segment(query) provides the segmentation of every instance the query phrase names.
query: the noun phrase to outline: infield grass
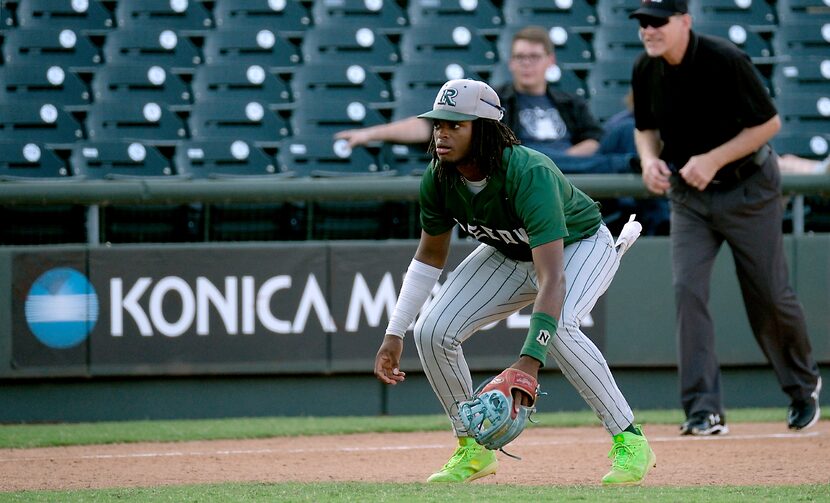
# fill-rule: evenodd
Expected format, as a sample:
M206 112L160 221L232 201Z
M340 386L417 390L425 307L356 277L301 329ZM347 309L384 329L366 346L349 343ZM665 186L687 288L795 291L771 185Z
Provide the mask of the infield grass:
M723 502L821 502L830 499L830 485L804 485L793 487L690 487L678 488L656 487L605 488L593 486L569 486L565 487L463 484L459 485L332 483L301 484L297 483L271 484L256 483L238 484L220 484L124 489L63 491L32 491L13 493L0 493L0 502L57 502L65 503L86 502L134 501L167 502L333 502L388 502L483 503L496 501L529 503L573 501L586 502L667 502L700 503Z

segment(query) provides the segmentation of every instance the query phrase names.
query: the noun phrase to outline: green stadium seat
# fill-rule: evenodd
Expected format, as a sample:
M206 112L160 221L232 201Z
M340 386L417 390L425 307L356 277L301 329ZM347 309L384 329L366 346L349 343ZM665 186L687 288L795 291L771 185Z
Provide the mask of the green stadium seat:
M213 140L188 140L177 145L174 158L177 170L181 175L191 179L213 179L243 177L255 177L270 178L283 177L287 175L279 171L274 156L262 148L245 140L235 139Z
M173 179L177 177L171 161L161 154L158 148L148 143L120 140L116 139L108 141L80 141L72 146L70 158L73 174L76 178L91 179L113 179L156 178Z
M726 22L704 22L694 24L695 29L697 33L712 35L720 37L729 40L749 55L753 63L757 65L770 64L774 63L772 44L768 37L760 32L751 30L749 26L741 24Z
M198 101L194 103L189 119L191 138L195 140L225 140L231 138L237 138L263 146L272 146L290 134L288 120L262 101L239 99L235 100L210 100Z
M95 102L126 102L130 101L153 102L168 106L172 110L186 110L190 108L191 96L189 88L181 76L161 66L146 62L140 63L114 63L105 65L94 74L91 85Z
M213 21L209 11L203 2L199 1L177 0L118 0L115 10L115 16L118 26L122 28L134 29L161 27L175 30L180 33L196 34L213 28Z
M333 135L342 130L372 126L388 122L386 117L378 110L373 108L366 102L354 100L331 103L315 101L303 101L298 103L291 116L292 131L294 135L308 136L313 135Z
M165 146L173 145L187 137L187 131L184 121L167 106L161 103L140 101L103 101L95 103L90 107L86 122L88 138L93 141L116 140L128 140L146 142L154 145Z
M606 24L594 33L593 44L594 55L598 63L603 64L610 61L628 61L632 63L644 50L639 34L638 24L634 20L625 19L616 24Z
M299 66L292 76L291 83L294 100L299 103L306 101L317 101L333 103L349 102L359 100L366 103L373 108L387 108L391 106L392 94L389 84L380 75L361 65L349 62L313 63Z
M287 0L283 2L270 0L216 0L213 10L216 26L223 30L235 30L242 29L257 32L264 29L272 31L281 36L288 37L301 37L312 24L310 15L303 2L296 0Z
M300 64L301 60L297 47L286 38L280 35L272 29L265 28L258 30L235 28L217 30L206 35L203 48L205 63L211 65L232 63L236 64L259 65L271 72L291 72L296 65Z
M336 140L330 135L313 134L309 135L295 135L284 140L280 143L277 156L279 171L283 173L291 173L295 176L300 177L374 176L392 176L397 174L390 169L390 165L379 158L378 151L366 146L361 146L354 148L349 148L344 140Z
M174 30L154 25L150 27L136 28L120 28L111 32L106 38L103 47L104 56L107 63L122 63L139 64L148 63L170 69L174 72L187 74L192 73L195 67L203 63L202 57L199 50L191 39L178 33Z
M474 27L465 25L445 24L441 24L433 26L414 25L402 35L400 44L402 60L405 64L431 62L440 62L445 63L451 61L463 62L470 68L476 71L487 71L499 62L499 54L494 43L489 39L475 31Z
M724 0L707 0L703 1L689 1L689 11L695 21L695 24L723 23L736 24L746 27L749 31L770 32L775 31L778 23L774 5L766 1Z
M608 24L623 24L629 21L634 24L634 21L629 20L628 15L641 6L640 0L597 0L595 4L598 19L600 26Z
M86 84L77 73L57 65L45 64L40 63L28 65L0 65L0 102L9 103L20 101L32 101L44 103L52 103L66 110L85 110L90 102L90 93Z
M800 157L819 160L826 158L830 152L830 131L825 130L823 131L816 129L812 131L806 130L799 132L788 132L788 128L785 126L780 133L773 137L771 143L775 149L780 154L792 154Z
M393 1L377 1L371 2L364 0L321 0L312 3L311 11L315 26L335 26L359 24L369 26L383 34L400 35L406 28L408 24L406 13L400 5Z
M598 16L592 5L585 0L562 1L540 0L505 0L503 8L506 25L522 27L532 25L566 26L573 30L584 31L594 31L598 23Z
M407 9L411 25L422 27L453 26L465 26L479 34L496 35L504 25L504 18L500 9L490 0L478 0L474 1L464 0L435 1L431 0L413 0L408 3Z
M277 75L268 71L265 67L256 64L236 63L227 63L202 65L196 69L191 84L194 100L199 101L210 100L214 101L227 99L234 100L255 100L267 103L268 107L274 109L286 109L291 107L293 98L288 83Z
M799 22L821 19L826 20L830 19L830 4L823 0L777 0L776 3L780 25L793 25L798 26Z
M631 87L632 69L632 61L607 61L592 66L586 78L588 90L588 96L592 99L595 97L609 94L617 97L626 95Z
M313 64L327 62L348 62L362 65L373 71L388 71L400 62L397 45L387 36L367 23L354 22L335 26L319 26L308 29L304 36L301 47L304 63Z
M103 61L98 49L87 36L67 28L48 27L27 29L19 28L6 31L4 35L3 52L4 64L23 65L56 65L75 70L94 68Z
M814 95L830 93L830 53L827 58L800 58L775 65L772 76L774 95L779 96L790 94L803 94Z
M830 93L813 95L809 94L798 94L778 96L775 100L779 114L783 121L782 130L793 132L816 131L826 131L828 122L830 118Z
M827 58L830 53L830 19L813 17L809 19L801 19L797 23L780 25L773 38L773 45L776 55L785 62L805 58Z
M30 141L34 140L55 146L70 144L83 137L82 125L68 112L57 105L50 103L21 101L10 103L0 103L0 141Z
M111 13L105 2L98 0L79 1L53 0L20 0L16 12L19 26L26 28L52 28L70 29L86 34L104 34L116 27Z
M65 161L44 144L34 141L18 140L20 141L8 142L4 141L0 142L0 181L19 180L41 180L50 181L71 179L70 172Z

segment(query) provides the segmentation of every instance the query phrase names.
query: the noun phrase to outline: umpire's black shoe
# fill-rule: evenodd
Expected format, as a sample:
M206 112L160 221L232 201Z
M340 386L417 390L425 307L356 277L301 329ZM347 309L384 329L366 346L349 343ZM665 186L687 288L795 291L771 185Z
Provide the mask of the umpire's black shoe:
M820 376L815 389L807 400L793 400L788 410L787 418L788 428L795 430L800 430L811 427L818 422L820 415L819 403L818 399L822 384Z
M698 436L719 435L723 435L728 433L729 429L725 422L725 418L718 413L700 412L692 415L680 427L682 435L694 435Z

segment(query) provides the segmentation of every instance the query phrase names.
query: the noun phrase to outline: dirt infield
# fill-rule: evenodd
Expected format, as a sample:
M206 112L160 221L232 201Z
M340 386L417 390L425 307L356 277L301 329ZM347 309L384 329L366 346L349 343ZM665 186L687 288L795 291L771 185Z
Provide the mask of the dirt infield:
M128 444L54 448L0 450L0 491L154 486L239 481L282 482L290 481L319 482L349 481L372 482L419 482L447 461L455 443L448 433L437 433L369 434L315 437L288 437L258 440ZM741 485L787 485L830 482L830 421L823 421L806 432L792 434L781 423L733 424L728 436L700 438L678 436L676 426L647 426L645 430L659 459L645 485L662 486ZM600 427L585 428L532 428L516 440L509 451L524 458L520 461L499 454L500 466L497 474L474 483L543 485L596 485L610 465L606 457L611 441Z

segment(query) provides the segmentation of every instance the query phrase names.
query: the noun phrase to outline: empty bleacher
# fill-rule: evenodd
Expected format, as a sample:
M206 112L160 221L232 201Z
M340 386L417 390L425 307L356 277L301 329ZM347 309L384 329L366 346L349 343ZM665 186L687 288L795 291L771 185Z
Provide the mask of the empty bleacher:
M153 177L181 183L238 177L274 179L346 176L418 176L429 159L421 145L373 145L347 151L335 146L332 135L339 130L385 123L424 111L444 81L462 76L486 80L497 86L511 79L507 64L512 34L529 23L544 26L555 46L557 63L547 77L561 89L583 96L600 121L623 109L633 60L642 51L636 24L626 17L638 0L452 0L211 0L14 0L0 3L0 184L26 180L57 182ZM776 101L785 126L774 142L779 151L816 159L826 158L830 127L830 7L822 0L690 1L695 30L728 38L751 56ZM413 203L396 206L345 202L336 204L246 205L184 205L150 208L101 208L100 239L115 242L266 239L315 239L417 237L417 223L389 233L391 222L412 221ZM52 209L0 207L5 219L0 232L0 245L85 241L86 209L72 206L53 209L66 212L64 229L48 224Z

